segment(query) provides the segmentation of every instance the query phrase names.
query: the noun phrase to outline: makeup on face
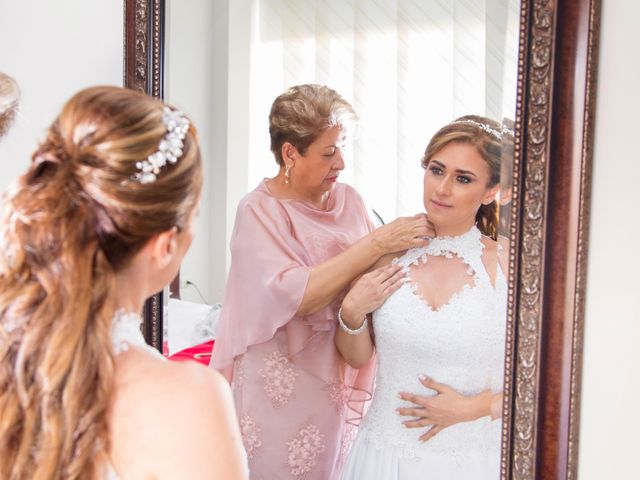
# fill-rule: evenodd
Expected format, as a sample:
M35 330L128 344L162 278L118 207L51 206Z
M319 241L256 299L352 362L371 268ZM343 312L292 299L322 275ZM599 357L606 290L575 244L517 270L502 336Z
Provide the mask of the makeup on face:
M475 223L475 216L482 203L490 192L488 185L490 178L489 166L474 146L466 144L458 144L452 143L444 147L432 157L426 167L424 179L424 205L429 214L430 220L439 227L452 228L454 232L458 230L465 231Z

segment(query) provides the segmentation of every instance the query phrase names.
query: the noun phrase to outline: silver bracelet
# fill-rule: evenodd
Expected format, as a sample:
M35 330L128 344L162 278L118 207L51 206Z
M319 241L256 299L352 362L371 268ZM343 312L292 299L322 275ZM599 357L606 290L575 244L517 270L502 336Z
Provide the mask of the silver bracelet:
M342 307L340 307L338 311L338 319L340 328L346 333L350 335L358 335L367 328L368 323L368 319L365 314L364 320L361 326L355 329L349 328L344 322L342 315Z

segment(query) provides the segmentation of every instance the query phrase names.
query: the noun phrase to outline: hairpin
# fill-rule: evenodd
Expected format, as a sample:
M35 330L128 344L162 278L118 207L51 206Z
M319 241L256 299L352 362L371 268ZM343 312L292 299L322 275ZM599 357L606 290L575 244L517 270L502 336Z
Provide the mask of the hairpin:
M133 179L142 184L152 183L155 182L160 171L167 163L175 164L183 153L184 139L188 130L190 123L181 111L173 110L165 106L163 112L162 120L166 128L167 132L160 142L157 151L148 156L146 160L137 162L135 167L140 171L133 175Z
M456 120L450 124L455 124L466 123L476 125L484 131L490 134L496 138L496 139L501 140L503 135L506 134L514 135L514 131L510 129L505 126L501 126L501 130L497 130L488 125L487 124L470 119L464 119L460 120Z

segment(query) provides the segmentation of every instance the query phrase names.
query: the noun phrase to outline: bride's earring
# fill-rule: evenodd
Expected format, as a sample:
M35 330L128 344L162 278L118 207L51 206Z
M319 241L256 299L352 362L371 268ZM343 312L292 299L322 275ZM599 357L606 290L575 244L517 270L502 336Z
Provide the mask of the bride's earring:
M285 180L284 180L287 185L290 183L290 171L291 167L290 166L286 166L285 173L284 172L285 178Z

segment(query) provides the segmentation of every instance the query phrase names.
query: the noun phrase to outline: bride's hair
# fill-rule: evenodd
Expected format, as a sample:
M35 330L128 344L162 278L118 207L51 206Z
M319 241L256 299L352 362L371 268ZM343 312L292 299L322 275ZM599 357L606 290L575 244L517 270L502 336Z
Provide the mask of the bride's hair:
M13 78L0 71L0 138L4 135L11 125L16 115L20 93L17 83Z
M0 252L0 479L99 479L110 445L106 413L113 387L114 358L109 334L114 310L112 295L115 275L154 235L174 227L185 227L199 196L203 175L195 128L190 126L184 139L183 153L175 164L163 166L154 183L143 184L135 179L136 165L157 150L168 129L163 122L163 103L139 92L117 87L93 87L81 91L71 98L47 132L46 138L33 155L30 167L7 191L0 233L3 243Z
M473 115L468 115L459 118L440 129L431 139L426 149L421 161L423 168L427 168L429 162L435 154L447 145L452 143L467 144L474 146L490 168L490 177L488 187L493 187L500 182L501 162L505 156L513 155L513 131L494 120L485 117ZM481 205L476 215L476 223L481 232L495 240L497 240L499 220L499 204L495 200L488 205Z

